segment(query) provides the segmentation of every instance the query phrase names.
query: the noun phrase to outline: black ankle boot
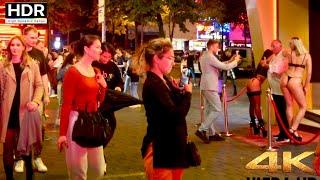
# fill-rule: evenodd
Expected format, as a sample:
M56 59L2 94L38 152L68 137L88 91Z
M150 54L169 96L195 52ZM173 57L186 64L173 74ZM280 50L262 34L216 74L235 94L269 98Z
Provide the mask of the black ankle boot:
M258 122L258 128L261 130L263 137L267 137L267 131L265 130L264 123L263 119L259 119Z
M255 135L259 134L259 129L256 124L255 118L251 118L250 124L250 128L254 129L253 130L254 134Z

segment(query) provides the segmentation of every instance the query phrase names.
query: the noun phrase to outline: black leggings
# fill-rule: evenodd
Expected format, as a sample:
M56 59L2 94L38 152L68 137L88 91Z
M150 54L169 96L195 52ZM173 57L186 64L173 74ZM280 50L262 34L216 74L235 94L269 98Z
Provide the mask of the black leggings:
M13 156L19 156L17 151L16 151L18 140L19 133L19 129L7 129L6 138L5 137L5 142L3 145L3 163L7 180L12 180L13 178L13 172L14 160ZM32 159L31 155L27 156L21 156L24 161L25 161L26 173L26 178L27 180L31 180L33 175L32 163Z
M278 110L280 116L286 128L289 129L289 125L286 114L286 104L284 96L280 95L278 95L272 94L273 98ZM277 123L278 121L279 131L280 129L279 137L286 138L288 138L286 134L285 133L284 129L282 127L279 122L280 121L276 116Z

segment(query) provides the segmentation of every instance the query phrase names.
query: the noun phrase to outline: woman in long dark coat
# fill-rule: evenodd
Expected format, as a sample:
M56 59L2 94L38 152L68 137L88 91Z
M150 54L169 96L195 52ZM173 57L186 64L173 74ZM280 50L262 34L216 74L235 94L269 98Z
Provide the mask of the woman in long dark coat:
M147 76L143 88L143 99L148 123L147 132L144 138L142 148L142 153L144 160L145 170L149 180L158 179L168 179L179 180L182 178L183 170L188 167L186 151L187 145L187 133L186 116L190 108L192 85L190 84L185 84L183 89L179 89L166 75L170 72L174 63L174 55L171 43L167 40L160 38L150 41L142 50L137 59L135 59L134 63L138 64L138 67L147 68ZM148 66L143 66L144 64Z

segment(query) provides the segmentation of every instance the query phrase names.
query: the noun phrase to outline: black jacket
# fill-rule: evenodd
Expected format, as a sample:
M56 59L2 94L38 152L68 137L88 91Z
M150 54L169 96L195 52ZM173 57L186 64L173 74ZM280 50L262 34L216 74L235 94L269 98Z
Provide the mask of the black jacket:
M179 89L175 88L170 81L166 78L169 89L158 75L148 71L142 94L148 123L147 132L144 138L142 147L141 149L143 158L146 154L146 149L151 142L153 146L153 163L155 168L185 168L189 166L186 160L187 128L186 121L186 116L190 107L191 97L191 93L183 92Z
M98 68L101 72L105 79L108 87L108 89L114 89L118 86L119 87L123 90L123 84L124 84L122 80L120 71L116 64L114 62L110 61L106 64L103 64L97 61L94 61L92 64L92 66Z

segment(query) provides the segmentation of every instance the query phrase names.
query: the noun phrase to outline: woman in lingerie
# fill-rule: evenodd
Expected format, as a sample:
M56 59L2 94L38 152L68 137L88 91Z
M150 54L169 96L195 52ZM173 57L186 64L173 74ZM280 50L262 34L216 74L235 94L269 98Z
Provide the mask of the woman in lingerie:
M263 55L259 64L257 68L254 76L248 81L247 86L247 95L249 99L250 104L249 109L250 119L251 119L250 123L250 127L253 128L253 131L255 135L259 134L260 130L261 130L263 137L267 137L267 131L265 130L264 123L261 112L261 86L267 77L268 66L265 66L266 63L267 65L270 58L268 58L272 55L272 51L268 49L263 53ZM256 119L258 119L258 124L256 124Z
M292 37L290 43L290 47L291 51L288 52L289 61L288 64L288 68L287 72L282 74L281 81L281 88L283 92L286 102L287 107L286 109L286 113L288 121L291 127L289 131L294 138L299 141L302 141L302 137L298 134L297 130L300 123L305 114L307 106L306 97L306 93L310 86L310 82L312 70L312 61L310 55L305 48L302 41L297 37ZM293 99L297 102L299 108L298 112L294 118L293 111ZM303 82L305 70L307 74Z

